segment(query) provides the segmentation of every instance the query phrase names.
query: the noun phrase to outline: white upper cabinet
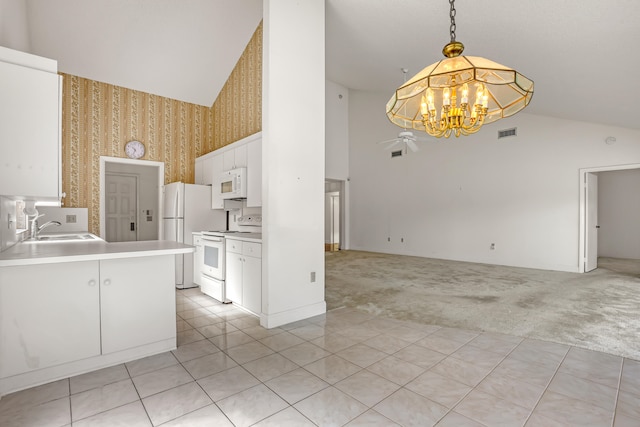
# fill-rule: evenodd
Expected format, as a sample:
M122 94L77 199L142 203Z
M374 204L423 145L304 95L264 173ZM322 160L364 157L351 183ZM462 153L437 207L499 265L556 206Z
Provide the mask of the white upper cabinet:
M233 150L234 152L234 168L247 167L247 144L244 144L239 146Z
M195 172L194 183L200 185L205 185L204 180L204 158L200 157L195 159Z
M211 160L212 194L212 209L224 209L224 199L223 201L219 182L219 178L223 171L223 156L224 155L220 154L209 158Z
M195 173L196 183L212 185L212 209L224 209L224 203L219 186L219 178L223 172L242 167L247 168L247 194L246 207L262 207L262 146L261 133L257 133L226 146L220 149L197 158L195 162Z
M212 185L217 179L217 177L214 177L214 157L209 157L204 160L203 165L203 185Z
M247 207L262 207L262 142L260 138L247 144Z
M0 47L0 160L0 195L21 196L34 200L59 201L61 192L61 154L60 135L61 111L60 102L61 78L57 73L57 62L52 60Z
M223 171L226 171L238 168L247 166L247 145L245 144L236 147L225 152L224 153Z

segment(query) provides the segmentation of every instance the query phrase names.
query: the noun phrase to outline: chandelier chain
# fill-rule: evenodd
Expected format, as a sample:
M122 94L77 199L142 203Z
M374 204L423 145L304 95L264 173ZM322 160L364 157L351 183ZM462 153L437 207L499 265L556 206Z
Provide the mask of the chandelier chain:
M454 4L455 0L449 0L450 6L450 17L451 23L450 28L451 42L454 42L456 39L456 35L455 33L456 29L456 25L455 20L456 10Z

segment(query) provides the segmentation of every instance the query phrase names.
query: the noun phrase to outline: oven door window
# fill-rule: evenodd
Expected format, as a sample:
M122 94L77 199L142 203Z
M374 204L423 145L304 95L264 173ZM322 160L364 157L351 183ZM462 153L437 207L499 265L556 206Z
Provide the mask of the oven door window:
M204 245L204 265L215 269L219 269L220 252L220 248L211 246Z

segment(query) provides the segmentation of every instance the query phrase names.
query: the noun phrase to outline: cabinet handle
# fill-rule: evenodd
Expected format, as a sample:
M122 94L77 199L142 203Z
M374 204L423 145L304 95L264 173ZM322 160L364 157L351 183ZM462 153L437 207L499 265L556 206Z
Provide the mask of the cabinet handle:
M92 287L96 285L96 280L93 279L88 282L88 286Z
M103 283L106 287L107 286L111 285L111 280L109 279L105 279Z

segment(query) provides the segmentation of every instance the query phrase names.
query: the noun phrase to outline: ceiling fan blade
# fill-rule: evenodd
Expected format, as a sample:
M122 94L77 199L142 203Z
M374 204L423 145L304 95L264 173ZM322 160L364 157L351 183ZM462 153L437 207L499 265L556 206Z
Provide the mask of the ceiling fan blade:
M395 142L398 142L398 138L397 137L395 138L383 141L377 142L377 144L383 144Z
M394 139L396 140L386 141L391 143L383 149L387 150L390 150L400 144L402 141L398 139Z
M408 147L413 151L411 152L415 152L419 151L419 148L417 144L413 141L408 139L406 142Z

